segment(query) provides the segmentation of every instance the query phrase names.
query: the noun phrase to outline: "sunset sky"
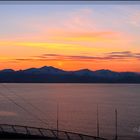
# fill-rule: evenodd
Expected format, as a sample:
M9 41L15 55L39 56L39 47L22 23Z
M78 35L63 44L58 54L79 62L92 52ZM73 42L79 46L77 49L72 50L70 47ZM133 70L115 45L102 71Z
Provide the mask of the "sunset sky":
M70 4L72 5L64 4L59 5L51 4L29 5L0 5L0 69L11 68L16 70L29 68L33 67L52 66L66 70L76 70L86 68L93 70L104 69L108 69L116 71L129 71L140 72L140 5L123 5L119 4L115 5L99 4L100 5L90 4Z

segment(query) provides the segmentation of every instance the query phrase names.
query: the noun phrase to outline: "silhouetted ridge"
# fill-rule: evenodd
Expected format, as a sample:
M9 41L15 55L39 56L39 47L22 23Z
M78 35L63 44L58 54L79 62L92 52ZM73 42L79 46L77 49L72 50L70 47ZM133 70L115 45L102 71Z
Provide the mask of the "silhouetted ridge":
M25 70L21 70L18 72L30 73L37 73L38 71L38 69L36 68L30 68Z
M11 69L7 69L3 70L0 71L0 82L4 82L11 83L15 82L18 83L140 83L140 75L139 73L129 72L116 72L109 70L103 69L94 71L87 69L83 69L75 71L66 71L50 66L43 66L45 67L37 68L31 68L23 70L15 71Z
M40 72L46 73L57 74L63 74L65 71L62 70L51 66L45 66L40 68L39 67Z
M120 75L118 72L110 71L112 70L100 69L102 70L98 70L94 72L96 76L109 77L116 77Z
M62 74L66 71L60 70L62 69L55 68L51 66L43 66L45 67L37 68L32 68L24 70L22 71L25 73L29 73L32 74L30 73L35 74ZM20 72L22 72L21 70Z
M87 76L94 75L94 72L88 69L82 69L80 70L75 71L72 73L79 75L86 75Z
M7 72L5 73L9 72L7 73L12 72L16 72L12 69L3 69L5 70L1 70L0 72Z

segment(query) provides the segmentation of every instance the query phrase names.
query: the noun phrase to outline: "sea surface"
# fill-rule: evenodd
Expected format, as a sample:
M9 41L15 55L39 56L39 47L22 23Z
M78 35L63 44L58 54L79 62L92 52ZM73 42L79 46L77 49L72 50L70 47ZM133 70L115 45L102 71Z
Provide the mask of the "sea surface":
M115 135L115 109L117 109L118 115L118 136L123 139L129 140L129 138L140 137L140 84L13 84L15 83L9 84L4 83L0 85L0 124L14 124L41 127L56 129L58 119L59 130L65 130L74 132L78 132L82 133L96 136L97 130L97 107L98 105L99 119L99 124L100 136L112 139ZM58 112L58 117L56 116Z

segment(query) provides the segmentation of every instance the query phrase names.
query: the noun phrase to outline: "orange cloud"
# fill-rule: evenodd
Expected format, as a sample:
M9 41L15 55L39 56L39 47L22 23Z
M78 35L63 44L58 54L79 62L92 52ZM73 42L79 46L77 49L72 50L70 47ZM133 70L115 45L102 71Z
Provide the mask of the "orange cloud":
M81 61L85 62L92 61L101 61L99 62L104 61L117 60L121 61L119 60L128 60L133 59L140 60L140 53L133 53L129 51L126 51L122 52L113 52L102 54L102 56L96 56L80 55L70 55L54 54L45 54L38 56L34 56L23 58L19 57L21 58L6 58L0 57L0 60L4 60L21 61Z
M3 62L1 65L2 68L8 68L21 69L33 67L40 67L46 65L55 66L53 67L58 67L65 70L74 70L84 68L89 68L93 70L100 69L104 69L104 68L116 71L135 71L139 72L140 70L140 68L138 64L140 60L140 53L135 53L128 51L124 51L126 52L113 52L102 54L102 56L89 56L85 54L86 55L71 55L51 54L45 54L38 56L23 57L15 58L1 58L0 61ZM6 66L5 64L6 61ZM124 68L125 66L125 70Z
M85 42L102 42L106 43L113 42L117 41L122 40L122 35L120 33L111 31L100 31L96 32L90 31L89 32L85 31L81 32L81 31L78 32L74 31L58 30L54 31L52 31L50 39L52 36L52 39L59 41L61 40L62 41L70 41Z
M95 54L105 52L109 50L106 50L102 47L90 47L86 46L86 45L85 43L82 47L82 44L76 43L55 43L39 42L18 42L10 41L8 42L0 42L0 46L7 47L10 51L11 46L17 47L15 48L15 52L18 48L19 50L18 50L19 52L17 53L23 53L21 52L20 52L20 47L29 48L39 48L37 49L43 48L45 52L46 51L50 53L67 54L65 55L70 54L75 54L88 53ZM31 54L34 52L29 52L27 53ZM115 49L113 50L118 51L118 49ZM12 49L11 51L13 51Z

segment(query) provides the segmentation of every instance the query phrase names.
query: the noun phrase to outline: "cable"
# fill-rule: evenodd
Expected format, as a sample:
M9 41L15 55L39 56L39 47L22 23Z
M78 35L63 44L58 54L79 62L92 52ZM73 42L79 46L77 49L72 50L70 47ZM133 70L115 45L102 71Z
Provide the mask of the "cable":
M14 100L10 98L1 92L0 93L0 94L14 104L29 114L34 118L38 119L38 120L44 124L45 123L48 127L48 125L45 121L41 120L38 116L32 113L22 106L14 101Z
M31 106L36 110L38 110L42 115L43 113L45 117L46 115L42 110L31 103L21 96L17 94L12 90L11 91L8 87L1 83L2 86L10 92L14 93L13 94L19 98L21 98L23 101Z

